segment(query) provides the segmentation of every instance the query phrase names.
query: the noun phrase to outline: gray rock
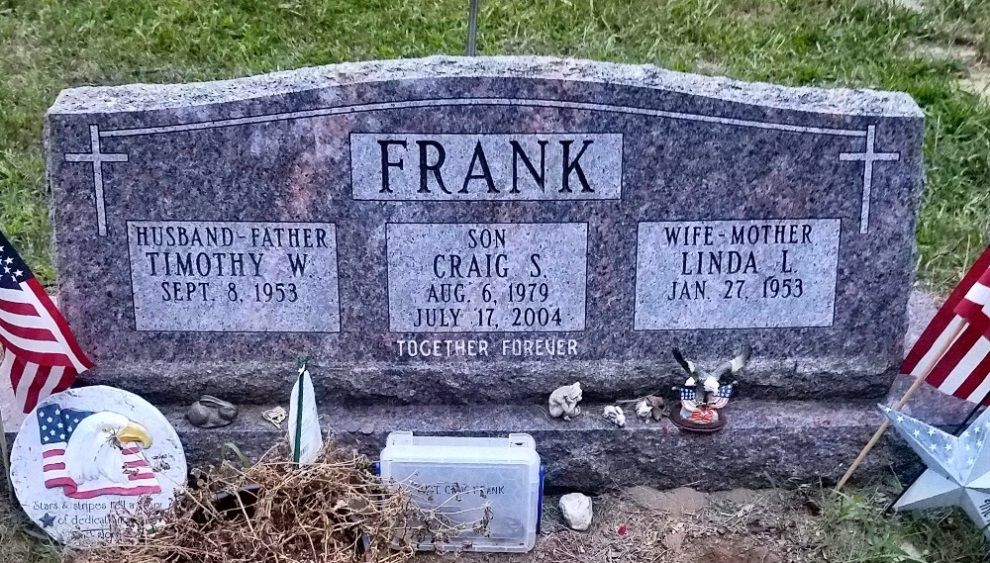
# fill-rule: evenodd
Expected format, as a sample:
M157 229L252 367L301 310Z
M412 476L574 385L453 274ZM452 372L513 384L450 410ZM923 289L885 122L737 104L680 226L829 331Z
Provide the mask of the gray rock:
M586 531L590 527L593 518L592 499L584 494L578 493L571 493L560 497L559 506L562 515L567 525L571 528L578 531Z

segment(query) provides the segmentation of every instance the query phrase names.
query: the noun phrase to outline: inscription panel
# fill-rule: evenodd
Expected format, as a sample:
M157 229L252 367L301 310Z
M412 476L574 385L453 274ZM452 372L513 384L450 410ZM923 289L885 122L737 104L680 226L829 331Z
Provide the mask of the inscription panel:
M827 327L833 324L840 223L838 219L643 222L638 227L636 278L635 329L640 330L815 327Z
M449 134L429 135L391 134L351 134L350 139L353 198L359 200L426 201L437 200L588 200L620 198L622 171L622 134L505 134L497 135Z
M585 330L588 226L584 223L407 224L387 224L389 318L390 330L394 332L513 332L580 331Z
M127 229L136 329L140 331L317 332L336 332L340 330L337 267L336 226L325 223L129 221Z

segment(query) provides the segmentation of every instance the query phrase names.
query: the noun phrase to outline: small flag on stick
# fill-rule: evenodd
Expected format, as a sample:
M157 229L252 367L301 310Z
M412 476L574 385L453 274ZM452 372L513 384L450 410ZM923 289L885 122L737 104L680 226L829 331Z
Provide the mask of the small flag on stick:
M940 391L974 403L982 400L990 389L990 339L990 304L990 247L988 247L956 288L925 330L902 364L901 373L919 377ZM934 365L926 377L924 371L933 361ZM936 353L946 346L944 354Z
M92 362L85 356L70 330L67 323L41 285L4 235L0 232L0 347L2 354L0 365L0 376L9 380L15 396L24 413L29 413L42 400L52 394L69 388L78 374L94 366Z
M990 393L990 246L979 258L937 313L907 356L901 368L901 374L910 374L917 379L892 409L900 410L922 383L926 382L940 391L971 402L984 402ZM840 490L879 440L890 424L886 419L835 487Z

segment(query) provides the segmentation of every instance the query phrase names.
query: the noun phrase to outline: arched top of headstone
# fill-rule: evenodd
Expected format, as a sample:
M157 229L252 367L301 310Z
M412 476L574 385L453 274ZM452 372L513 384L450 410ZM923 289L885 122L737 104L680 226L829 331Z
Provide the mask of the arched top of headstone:
M922 118L923 114L911 97L903 93L862 89L829 89L806 87L789 87L766 83L744 82L723 77L714 77L667 70L651 65L635 65L550 57L526 56L464 57L433 56L425 58L341 63L226 80L181 84L136 84L107 87L81 87L62 91L48 114L140 112L271 98L299 92L326 90L331 92L326 101L333 102L333 90L343 87L395 81L401 84L394 92L382 88L382 96L399 95L426 98L468 87L462 80L491 78L503 80L585 83L584 89L595 83L616 87L648 88L739 103L799 111L849 115L878 115Z

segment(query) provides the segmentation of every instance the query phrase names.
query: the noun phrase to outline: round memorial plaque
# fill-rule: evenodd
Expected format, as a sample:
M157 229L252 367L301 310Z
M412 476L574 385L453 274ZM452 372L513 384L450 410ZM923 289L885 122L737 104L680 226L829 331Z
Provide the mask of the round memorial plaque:
M113 542L113 531L123 518L143 510L167 507L186 483L187 465L179 438L165 417L152 405L134 394L110 387L97 386L71 390L48 397L25 419L13 446L11 462L11 478L18 498L27 515L56 540L75 548Z

